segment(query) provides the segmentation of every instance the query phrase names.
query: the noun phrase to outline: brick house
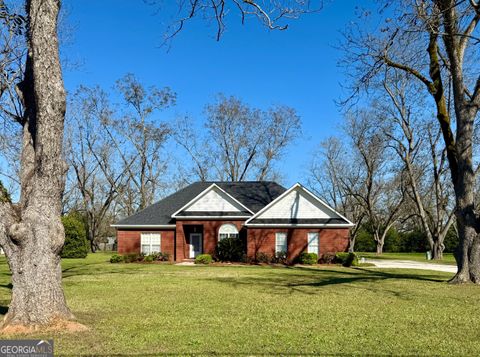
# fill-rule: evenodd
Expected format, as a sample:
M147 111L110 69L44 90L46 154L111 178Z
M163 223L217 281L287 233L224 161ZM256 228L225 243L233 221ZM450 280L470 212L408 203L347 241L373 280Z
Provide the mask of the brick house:
M298 183L287 189L274 182L256 181L254 182L197 182L190 185L139 212L116 223L118 251L121 254L142 252L146 254L157 251L168 252L175 261L190 260L203 253L213 254L218 241L226 237L237 237L246 241L246 255L253 260L259 252L272 255L286 251L288 260L293 261L301 252L314 252L320 255L347 250L349 230L354 224L341 215L304 187Z

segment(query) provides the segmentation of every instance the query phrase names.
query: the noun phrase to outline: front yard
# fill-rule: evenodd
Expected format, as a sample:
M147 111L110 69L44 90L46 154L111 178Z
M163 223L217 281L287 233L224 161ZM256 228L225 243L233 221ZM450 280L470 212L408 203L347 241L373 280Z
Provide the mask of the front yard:
M359 269L336 267L306 268L281 268L248 266L228 267L182 266L150 264L109 264L109 255L98 253L83 260L64 260L64 284L68 302L80 322L90 327L90 331L75 334L58 334L54 336L57 353L75 355L101 355L128 354L132 355L185 354L321 354L354 354L475 355L480 349L480 330L476 328L480 309L480 286L449 286L445 281L452 275L427 271ZM5 313L10 296L8 268L2 259L0 275L0 293L1 313Z

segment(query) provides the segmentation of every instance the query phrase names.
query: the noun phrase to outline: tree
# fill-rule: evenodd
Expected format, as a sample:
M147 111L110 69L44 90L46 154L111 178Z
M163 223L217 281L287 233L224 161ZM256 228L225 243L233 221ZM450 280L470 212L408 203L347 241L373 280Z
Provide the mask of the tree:
M62 156L64 119L66 102L59 57L57 33L57 21L60 5L59 1L49 0L27 0L26 4L27 52L22 82L9 83L16 88L24 109L23 115L14 117L22 130L20 177L21 190L19 204L13 204L4 194L0 202L0 244L5 252L12 275L12 298L8 312L3 323L4 330L13 329L30 328L66 320L72 320L73 316L66 304L61 282L60 252L64 242L64 229L60 218L66 166Z
M70 210L83 212L85 216L87 235L91 251L95 252L98 248L97 241L107 218L111 206L125 188L129 180L128 173L134 163L134 158L125 164L120 160L120 156L112 145L105 124L110 121L113 115L106 93L97 87L93 88L80 87L73 96L70 102L69 114L67 119L68 127L66 135L66 157L70 168L68 185L71 191L76 190L79 194L79 202L75 202Z
M194 163L194 171L199 180L205 180L210 177L220 180L236 181L273 179L277 174L273 165L283 156L286 148L300 135L301 125L300 119L295 110L286 106L275 106L265 111L250 107L237 98L220 95L214 104L206 106L206 117L205 126L207 135L203 138L188 120L183 119L179 121L178 129L174 136L177 143L183 147Z
M62 222L64 226L65 232L65 243L62 249L61 254L61 258L85 258L88 253L88 248L86 236L86 232L84 223L81 218L78 214L70 214L70 215L62 217Z
M122 159L128 178L128 184L124 189L121 196L123 200L122 205L127 216L150 205L157 196L160 185L160 179L165 169L161 156L161 151L171 131L168 124L158 119L158 112L175 104L176 95L170 88L166 87L161 89L155 86L146 89L131 73L117 81L116 87L123 98L123 104L124 112L121 118L107 120L103 123L115 148Z
M383 102L380 109L392 124L386 134L391 141L391 145L403 163L405 172L408 177L407 189L416 207L418 218L431 250L433 259L442 259L445 246L443 242L451 226L454 222L454 207L449 203L450 193L450 188L446 179L447 169L445 151L437 149L441 132L422 117L423 100L417 96L418 90L417 85L412 85L408 77L396 71L387 71L383 84L390 102Z
M366 216L366 212L363 205L358 204L357 199L361 193L356 191L357 189L362 190L362 186L358 185L352 186L350 183L358 182L360 178L360 171L349 153L346 149L344 144L338 137L330 137L320 143L320 147L313 155L313 159L309 169L309 174L308 179L310 186L314 188L315 192L333 207L337 211L356 224L350 231L348 252L354 252L356 240Z
M401 2L385 2L389 10L382 13L395 13L394 17L389 16L376 34L373 29L366 34L350 32L347 36L347 44L352 50L348 50L350 62L357 64L359 83L357 90L362 86L368 86L371 79L376 77L383 67L395 68L410 75L421 84L430 98L435 109L437 122L441 129L446 151L456 203L456 217L459 234L459 246L455 255L458 271L451 283L480 282L480 239L478 234L480 219L476 212L475 193L475 171L473 153L473 143L474 126L480 105L480 77L475 71L476 62L465 61L466 53L474 53L474 46L478 44L478 24L480 17L480 5L474 0L457 2L452 0L428 0L416 1L406 0ZM449 109L449 88L452 92L453 114Z
M389 161L386 145L386 141L382 132L382 128L375 124L371 118L378 114L372 111L361 111L347 117L346 131L349 136L354 149L354 161L350 164L358 170L356 175L342 176L343 184L348 194L354 198L357 204L363 208L365 217L373 232L373 236L377 246L377 254L382 254L386 236L393 225L404 215L403 207L407 197L406 192L403 172L396 172L388 165Z

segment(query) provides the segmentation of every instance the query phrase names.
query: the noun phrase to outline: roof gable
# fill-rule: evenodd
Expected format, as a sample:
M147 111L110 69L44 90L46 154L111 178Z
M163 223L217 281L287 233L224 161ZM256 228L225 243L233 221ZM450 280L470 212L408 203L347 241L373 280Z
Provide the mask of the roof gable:
M353 226L351 222L325 203L312 193L298 183L295 185L250 218L246 223L248 225L309 225L313 226L318 225L324 226L329 225L338 225Z
M222 216L224 212L228 216L238 216L249 217L253 212L224 190L214 183L174 213L172 215L173 218L178 217L182 217L209 216L213 212L217 213Z

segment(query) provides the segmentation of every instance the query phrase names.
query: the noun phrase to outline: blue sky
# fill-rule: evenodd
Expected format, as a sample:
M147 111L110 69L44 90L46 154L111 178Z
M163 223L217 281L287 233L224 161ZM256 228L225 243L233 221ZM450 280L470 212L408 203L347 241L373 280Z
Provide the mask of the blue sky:
M64 5L66 10L68 27L72 29L72 39L61 49L68 61L81 64L65 70L65 83L67 90L72 91L79 85L99 85L108 90L118 78L129 72L133 73L146 85L168 86L178 93L177 107L163 116L166 121L173 115L187 113L200 121L205 104L210 103L218 92L240 97L250 105L265 108L273 104L285 104L296 108L302 118L304 135L289 150L288 154L278 167L285 178L283 183L287 185L305 181L305 174L312 152L321 139L336 133L341 122L341 115L334 101L342 95L343 70L336 65L342 53L334 47L341 38L339 31L354 18L355 7L360 2L343 0L327 3L321 13L306 15L300 19L289 21L290 27L285 31L269 31L252 19L242 26L236 13L232 12L227 23L228 27L220 42L215 41L215 27L200 19L188 23L184 30L175 38L169 51L160 47L165 29L175 15L174 0L158 11L141 0L65 0Z

